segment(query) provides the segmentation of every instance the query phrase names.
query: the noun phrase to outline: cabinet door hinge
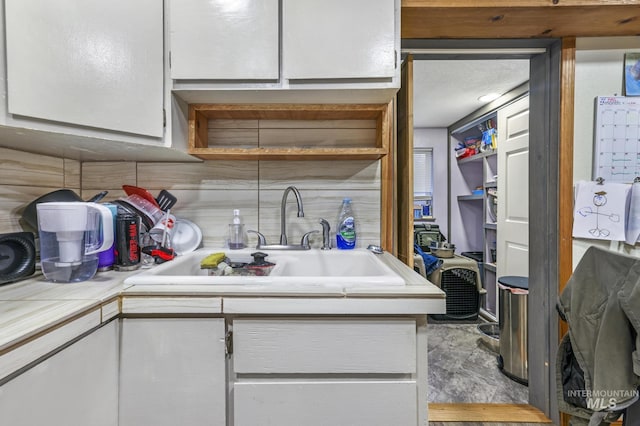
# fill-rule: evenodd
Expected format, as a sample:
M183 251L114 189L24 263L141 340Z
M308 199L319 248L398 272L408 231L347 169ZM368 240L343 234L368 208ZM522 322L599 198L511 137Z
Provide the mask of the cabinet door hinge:
M169 51L168 62L169 69L171 69L171 51Z
M227 357L230 357L233 353L233 332L231 331L227 331L225 338L225 349Z
M394 49L394 69L397 69L398 67L398 55L397 50Z
M166 114L166 110L167 109L163 108L163 128L166 128L166 121L167 123Z

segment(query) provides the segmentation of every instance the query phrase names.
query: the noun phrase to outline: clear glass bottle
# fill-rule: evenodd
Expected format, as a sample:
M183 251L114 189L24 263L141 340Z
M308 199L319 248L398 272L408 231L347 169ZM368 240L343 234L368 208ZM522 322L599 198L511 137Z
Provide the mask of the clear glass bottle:
M244 225L241 218L239 209L234 209L232 222L229 226L228 245L230 249L241 249L246 247L246 239L245 234Z

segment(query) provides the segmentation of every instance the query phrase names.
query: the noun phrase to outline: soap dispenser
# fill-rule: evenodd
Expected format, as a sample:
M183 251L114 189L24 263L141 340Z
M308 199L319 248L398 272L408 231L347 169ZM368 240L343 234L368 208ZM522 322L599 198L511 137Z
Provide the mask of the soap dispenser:
M244 225L241 218L239 209L234 209L232 222L229 226L229 230L228 243L230 249L241 249L246 247L246 241L245 234Z

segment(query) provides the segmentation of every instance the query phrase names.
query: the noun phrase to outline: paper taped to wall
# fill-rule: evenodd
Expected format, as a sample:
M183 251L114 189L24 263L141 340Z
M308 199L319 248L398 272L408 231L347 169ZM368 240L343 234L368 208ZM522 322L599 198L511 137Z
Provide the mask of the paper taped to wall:
M573 237L607 240L622 241L626 239L625 231L627 220L627 213L629 206L630 185L621 183L601 183L581 181L575 184L575 192Z

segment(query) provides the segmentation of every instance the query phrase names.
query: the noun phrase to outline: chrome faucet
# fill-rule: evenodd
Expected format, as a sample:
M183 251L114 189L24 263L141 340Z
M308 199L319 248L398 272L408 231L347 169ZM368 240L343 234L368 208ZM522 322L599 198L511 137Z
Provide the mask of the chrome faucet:
M321 248L322 250L326 250L331 249L330 230L330 226L329 222L324 219L321 218L320 221L321 226L322 224L323 244Z
M297 217L304 217L303 206L301 196L297 188L293 186L289 186L284 191L281 203L281 226L280 245L286 246L288 243L286 233L286 207L287 199L289 192L293 192L296 198L297 206L298 208Z
M280 244L268 244L264 235L258 231L252 230L246 231L249 233L255 233L259 239L255 249L272 250L309 250L311 247L309 241L310 235L320 232L316 230L308 232L304 234L299 245L289 244L286 233L286 205L289 192L293 192L296 198L298 210L297 217L304 217L304 213L301 196L297 188L290 186L285 189L281 203L281 227Z

